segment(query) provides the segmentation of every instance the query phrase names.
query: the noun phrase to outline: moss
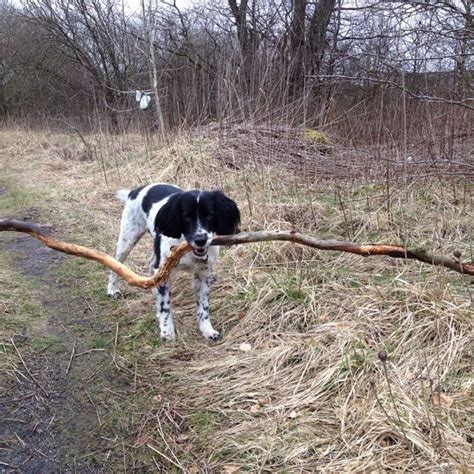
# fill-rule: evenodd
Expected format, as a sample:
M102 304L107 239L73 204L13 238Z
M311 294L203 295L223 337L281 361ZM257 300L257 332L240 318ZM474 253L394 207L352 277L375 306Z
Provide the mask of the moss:
M304 139L318 145L319 146L326 151L331 147L332 143L328 135L325 133L318 130L310 129L306 129L302 135L303 139Z

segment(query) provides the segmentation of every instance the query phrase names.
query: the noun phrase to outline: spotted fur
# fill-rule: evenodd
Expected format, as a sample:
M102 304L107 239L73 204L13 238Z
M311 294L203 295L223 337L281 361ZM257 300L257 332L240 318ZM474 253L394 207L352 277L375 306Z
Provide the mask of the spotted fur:
M189 252L181 259L177 269L186 269L192 273L197 305L197 320L200 331L205 338L216 341L221 335L212 326L209 314L209 293L212 280L212 267L219 255L219 246L209 246L214 235L228 235L237 232L240 219L240 213L235 203L220 191L204 191L196 190L184 192L178 187L162 183L155 183L132 190L119 190L116 195L124 204L116 253L116 259L123 263L130 252L147 230L154 239L154 249L150 265L150 272L156 271L161 263L167 256L171 248L186 239L193 248L193 252ZM171 307L171 280L154 290L157 311L156 316L162 339L172 341L176 336ZM109 296L116 298L120 296L118 276L111 271L107 290Z

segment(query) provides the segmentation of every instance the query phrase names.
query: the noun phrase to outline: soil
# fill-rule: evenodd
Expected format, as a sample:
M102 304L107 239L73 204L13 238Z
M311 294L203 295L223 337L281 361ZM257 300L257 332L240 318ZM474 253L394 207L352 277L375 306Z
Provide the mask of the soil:
M74 335L72 329L84 323L82 316L89 310L86 302L68 296L67 288L58 284L55 273L62 261L67 257L44 246L36 240L25 235L11 240L0 240L0 253L13 253L20 270L25 276L33 278L39 284L42 306L47 315L43 331L45 336L57 343L40 350L31 350L31 337L28 333L14 336L15 344L20 354L24 355L24 363L18 362L16 376L9 378L0 398L0 449L1 457L0 472L61 472L72 471L89 472L98 470L86 454L85 441L95 436L94 449L100 448L101 444L97 434L99 421L92 403L85 394L90 377L79 376L107 363L105 353L95 352L73 360L72 368L68 369L72 349L76 345L76 353L84 349L86 334L82 337ZM89 452L93 450L89 444Z

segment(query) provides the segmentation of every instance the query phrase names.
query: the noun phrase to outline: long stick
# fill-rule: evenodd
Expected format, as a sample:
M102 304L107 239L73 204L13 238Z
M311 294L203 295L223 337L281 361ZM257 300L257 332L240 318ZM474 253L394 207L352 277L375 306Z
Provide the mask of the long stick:
M96 261L107 267L116 273L130 285L148 289L157 286L168 279L172 270L179 262L182 256L192 249L186 241L171 249L169 256L162 264L157 272L151 277L146 277L138 275L126 266L114 258L103 252L83 246L61 241L47 235L41 227L34 224L19 221L9 220L0 220L0 231L14 231L26 233L36 238L48 247L68 254L77 256Z
M349 242L332 240L318 240L313 237L295 232L273 231L265 231L261 232L250 232L224 236L215 236L210 245L221 245L228 246L254 242L273 241L288 241L322 250L338 251L365 256L383 255L395 258L416 260L433 265L441 266L462 274L474 276L474 263L463 263L459 260L439 255L431 255L420 249L412 250L399 245L371 244L365 244L361 245ZM78 245L61 241L47 235L42 228L34 224L11 220L0 220L0 231L14 231L26 233L36 238L49 247L62 252L96 261L112 270L131 285L147 289L157 286L169 279L172 270L177 265L184 254L193 249L186 241L172 248L169 255L154 275L150 277L140 276L112 257L103 252Z

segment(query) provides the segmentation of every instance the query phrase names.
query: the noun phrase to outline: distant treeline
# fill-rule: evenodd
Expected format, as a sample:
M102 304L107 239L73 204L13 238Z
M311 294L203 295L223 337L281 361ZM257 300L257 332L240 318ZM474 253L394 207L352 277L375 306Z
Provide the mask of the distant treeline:
M136 129L163 131L206 123L252 121L325 128L348 140L387 142L426 132L428 127L449 128L460 133L472 126L472 112L474 27L472 2L466 0L385 2L373 0L258 0L198 1L182 11L173 1L143 0L140 8L134 10L119 0L25 0L20 8L0 0L0 113L6 122L27 122L30 126L75 127L84 131L102 129L113 131ZM135 90L146 91L152 99L146 111L139 110Z

